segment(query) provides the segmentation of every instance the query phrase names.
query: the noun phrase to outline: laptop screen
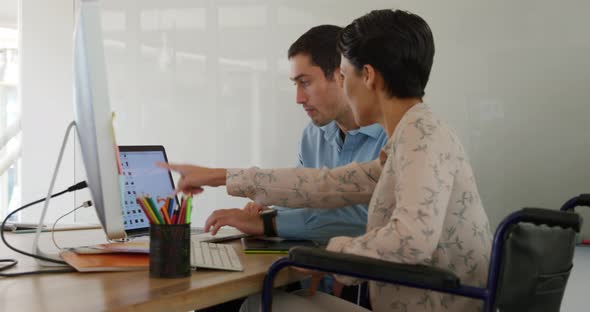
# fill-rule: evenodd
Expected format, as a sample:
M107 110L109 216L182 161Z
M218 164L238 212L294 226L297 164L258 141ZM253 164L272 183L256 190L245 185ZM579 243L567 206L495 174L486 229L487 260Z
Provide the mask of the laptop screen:
M163 146L119 146L122 169L125 176L124 192L125 190L123 214L124 228L128 236L133 236L145 234L149 232L149 221L141 208L136 201L136 196L150 196L159 207L163 204L163 200L170 196L174 198L177 204L177 199L174 195L174 184L171 175L167 170L160 168L155 165L156 162L166 162L167 158Z

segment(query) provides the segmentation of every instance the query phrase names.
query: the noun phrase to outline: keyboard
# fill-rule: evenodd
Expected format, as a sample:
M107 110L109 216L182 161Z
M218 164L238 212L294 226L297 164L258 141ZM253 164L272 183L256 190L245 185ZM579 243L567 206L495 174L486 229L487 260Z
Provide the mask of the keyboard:
M190 230L191 228L191 235L196 235L200 234L205 233L204 229L202 228L191 227Z
M236 271L243 271L243 266L232 245L226 244L218 244L205 242L194 239L191 239L191 266L197 268L203 268Z

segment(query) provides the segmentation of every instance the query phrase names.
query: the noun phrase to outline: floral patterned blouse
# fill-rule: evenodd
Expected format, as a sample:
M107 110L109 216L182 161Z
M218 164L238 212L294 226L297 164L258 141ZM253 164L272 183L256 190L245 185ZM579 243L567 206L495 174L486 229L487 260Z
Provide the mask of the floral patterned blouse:
M360 164L356 163L332 169L309 169L305 168L289 169L229 169L227 175L227 190L230 195L248 197L262 205L275 204L288 207L303 207L336 208L353 204L370 203L366 234L358 237L333 237L327 246L328 250L365 256L399 263L424 264L450 270L458 276L463 284L482 287L486 285L489 257L491 249L491 236L487 217L482 206L472 170L464 150L455 133L444 123L437 118L425 104L417 104L405 113L383 150L384 156L374 161ZM376 311L481 311L481 301L454 296L441 293L370 281L370 292L372 307ZM359 282L349 277L337 276L338 280L347 284Z

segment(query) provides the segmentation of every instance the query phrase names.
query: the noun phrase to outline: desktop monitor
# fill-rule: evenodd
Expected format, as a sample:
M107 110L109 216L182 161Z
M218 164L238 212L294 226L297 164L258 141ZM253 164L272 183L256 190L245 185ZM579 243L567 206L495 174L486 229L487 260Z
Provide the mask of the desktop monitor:
M74 44L74 106L76 126L79 136L81 153L86 171L88 184L98 218L106 234L109 239L120 239L125 237L123 222L122 196L118 170L116 145L112 123L112 113L110 107L104 56L103 39L101 27L100 8L98 1L81 0L75 29Z

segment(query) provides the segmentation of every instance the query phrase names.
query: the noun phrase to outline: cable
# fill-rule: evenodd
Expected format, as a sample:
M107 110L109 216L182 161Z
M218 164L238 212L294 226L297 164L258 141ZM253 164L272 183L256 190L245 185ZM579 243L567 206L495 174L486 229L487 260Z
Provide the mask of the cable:
M6 240L4 233L4 229L8 220L15 214L33 205L37 204L46 200L46 197L27 204L9 213L3 221L0 227L0 237L4 244L10 249L16 252L27 256L46 261L62 264L68 264L63 261L56 260L29 253L18 249L9 244ZM43 273L55 273L74 272L75 270L71 268L67 269L47 270L13 273L0 273L0 276L5 277L28 275ZM88 186L85 180L76 184L71 186L65 190L50 196L52 198L62 195L66 193L86 188ZM16 265L19 261L12 259L0 259L0 262L8 262L9 264L0 267L0 272Z
M86 201L81 205L77 207L65 214L61 216L54 222L51 230L51 234L52 240L55 246L61 251L63 251L63 247L62 249L57 243L55 239L55 228L57 224L61 219L74 212L81 208L85 208L90 207L92 206L92 202L90 200Z
M5 270L14 266L17 264L17 261L13 259L0 259L0 262L7 262L9 263L0 267L0 271Z

